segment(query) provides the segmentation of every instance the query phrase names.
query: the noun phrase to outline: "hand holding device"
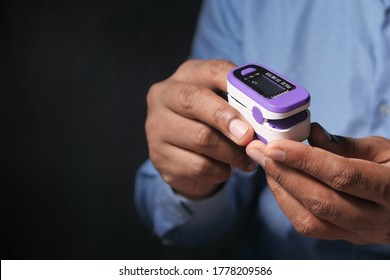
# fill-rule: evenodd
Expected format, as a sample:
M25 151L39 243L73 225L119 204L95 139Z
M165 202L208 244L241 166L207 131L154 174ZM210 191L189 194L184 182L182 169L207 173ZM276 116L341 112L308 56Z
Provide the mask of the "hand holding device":
M313 123L311 134L308 139L309 145L283 139L274 141L266 145L259 141L253 141L247 145L247 153L264 168L267 178L268 185L279 205L298 232L307 237L334 240L342 239L359 244L379 243L389 245L383 248L383 253L389 252L390 246L390 176L390 139L377 136L361 138L354 138L331 135L317 123Z
M252 141L254 133L251 126L242 115L233 108L214 91L217 90L226 92L226 77L229 71L236 66L230 62L221 60L189 60L181 65L175 73L167 79L153 85L148 92L147 98L148 112L145 126L150 158L163 179L178 193L189 198L198 199L208 197L218 190L220 183L227 181L232 173L232 166L247 171L252 171L257 165L251 161L245 153L245 146Z

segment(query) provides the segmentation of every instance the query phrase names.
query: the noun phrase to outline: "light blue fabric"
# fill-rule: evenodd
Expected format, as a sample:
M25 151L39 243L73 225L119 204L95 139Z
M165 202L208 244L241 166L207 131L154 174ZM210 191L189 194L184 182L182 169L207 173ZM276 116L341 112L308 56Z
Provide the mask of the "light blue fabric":
M204 1L193 45L192 57L204 59L228 59L237 64L256 62L267 66L303 86L310 92L312 121L320 122L330 133L358 137L380 135L390 139L390 0L268 0L211 0ZM342 241L327 241L305 238L296 232L277 204L265 183L261 170L256 174L235 173L227 183L224 189L211 198L200 202L191 201L176 195L162 179L149 160L138 171L136 186L136 203L140 214L163 241L187 244L200 244L216 238L232 226L236 216L243 207L250 207L244 227L239 258L292 259L353 259L390 258L390 246L371 245L359 246Z

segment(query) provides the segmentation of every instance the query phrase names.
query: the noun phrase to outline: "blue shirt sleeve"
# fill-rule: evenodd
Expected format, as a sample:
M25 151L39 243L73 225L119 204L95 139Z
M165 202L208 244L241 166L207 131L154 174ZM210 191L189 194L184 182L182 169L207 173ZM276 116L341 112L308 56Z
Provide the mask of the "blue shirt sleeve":
M239 171L235 171L232 177L218 193L207 199L194 201L181 196L175 193L167 183L163 180L149 159L140 168L137 175L136 180L135 203L140 216L152 229L155 234L166 244L172 243L190 245L205 245L230 229L234 223L236 214L241 205L248 203L254 190L251 182L251 178L254 173L246 173Z

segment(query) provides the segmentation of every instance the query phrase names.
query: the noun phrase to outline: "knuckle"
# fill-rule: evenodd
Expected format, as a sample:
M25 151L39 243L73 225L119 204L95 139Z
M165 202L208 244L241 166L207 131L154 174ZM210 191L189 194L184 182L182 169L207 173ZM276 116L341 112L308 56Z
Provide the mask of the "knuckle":
M308 170L309 166L309 155L308 153L304 153L300 159L297 163L297 168L301 170ZM309 147L309 149L314 149L311 147Z
M159 83L155 83L150 87L148 92L146 96L146 100L148 105L150 106L157 97L159 93L161 90L161 84Z
M338 210L337 212L337 207L334 206L332 195L322 192L315 192L308 201L304 203L305 207L312 213L316 216L325 219L333 219L337 218L340 214Z
M147 136L151 133L155 131L158 126L158 122L157 119L151 116L149 116L146 118L145 125L144 124L145 131Z
M196 177L202 177L206 176L210 174L212 170L212 168L208 161L207 160L202 158L196 161L192 164L192 175Z
M325 175L324 173L327 171L322 170L322 166L317 164L319 163L313 160L313 155L317 152L318 148L314 147L308 146L306 151L305 152L300 154L300 158L296 162L296 168L303 171L310 173L321 175Z
M362 177L360 173L350 164L346 164L342 166L336 170L336 171L333 177L330 178L330 184L334 189L342 191L343 190L347 189L351 186L354 186L362 181Z
M145 125L146 129L145 128L146 133L146 137L149 153L149 155L153 162L153 160L152 156L157 152L160 150L156 148L156 142L158 141L153 133L152 125L149 124L149 122L145 122L148 123Z
M180 104L184 110L189 111L191 111L199 96L201 92L201 90L199 86L191 84L188 84L181 88L180 94L178 95Z
M267 169L265 171L267 175L273 178L273 180L274 180L280 184L283 184L284 178L282 171L279 168L275 167L270 161L268 164L268 161L265 168Z
M384 137L380 136L371 136L373 139L373 143L377 143L371 146L382 147L383 150L381 151L388 150L389 147L390 149L390 139L388 139Z
M283 195L283 189L275 184L271 181L269 182L268 182L270 186L270 188L274 197L275 197L275 200L279 201Z
M149 131L153 131L154 124L152 120L151 122L151 118L148 117L145 122L144 127L145 133L146 131L146 135L148 138L148 135Z
M211 107L210 114L210 115L212 119L215 123L219 123L219 122L228 120L233 118L233 116L229 116L227 115L231 115L230 111L228 107L221 104L215 104Z
M148 114L148 115L145 121L144 126L146 139L149 146L154 145L161 144L161 140L163 143L165 138L167 134L167 128L163 129L164 125L162 125L162 119L155 115ZM157 150L162 148L157 146L156 149Z
M195 145L199 148L211 148L216 146L218 141L218 137L217 136L211 128L207 126L201 126L201 127L194 129L193 136L193 140Z
M184 72L189 71L187 70L193 68L194 65L200 62L198 61L200 60L194 59L189 59L184 62L178 67L177 72L182 72L182 71Z
M317 228L316 220L312 218L314 217L308 216L307 217L298 221L294 222L293 223L294 226L296 231L300 234L306 237L315 237L318 231L318 226Z
M308 207L313 214L318 217L320 217L326 219L333 218L336 216L337 216L334 206L332 204L325 200L324 201L320 201L316 200L315 202L308 206Z
M383 163L381 162L386 162L388 161L388 157L390 153L390 140L380 136L371 136L367 137L367 142L372 144L368 145L367 146L367 152L365 152L369 155L372 155L376 162Z
M175 176L174 176L170 174L162 173L164 174L161 174L162 179L169 185L170 185L170 186L174 184L176 180L175 181Z
M197 59L189 59L191 60L187 60L180 65L172 76L174 78L178 80L182 80L182 81L186 80L190 77L196 72L199 71L199 66L203 64L204 62L203 60Z
M166 169L164 166L166 165L163 163L166 163L164 157L160 154L158 150L157 150L153 147L149 146L149 157L155 167L162 176L165 175L166 175Z
M228 60L221 59L219 60L215 60L211 61L209 68L209 74L212 80L213 79L214 79L221 76L221 74L224 74L228 66L231 66L232 64L233 63Z
M359 142L357 141L350 141L348 138L339 136L339 138L344 145L344 149L347 154L352 154L352 155L356 153L356 152L359 148Z
M162 83L156 83L151 86L148 92L146 97L147 105L147 115L146 120L144 126L146 133L151 132L155 130L159 127L160 123L160 121L156 114L158 115L159 109L155 104L159 104L156 102L159 98L160 92L162 91L161 84Z

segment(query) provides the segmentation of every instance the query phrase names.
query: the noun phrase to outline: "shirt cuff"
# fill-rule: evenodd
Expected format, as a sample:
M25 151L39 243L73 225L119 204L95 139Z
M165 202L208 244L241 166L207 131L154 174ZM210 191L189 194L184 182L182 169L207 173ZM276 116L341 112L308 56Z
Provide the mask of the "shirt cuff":
M231 228L234 222L240 197L235 193L238 189L244 191L248 191L248 187L245 179L249 174L244 177L235 171L233 175L217 193L206 199L200 200L192 200L184 197L174 192L173 190L162 178L151 162L147 161L140 169L137 174L136 187L136 205L142 218L152 227L153 231L165 244L169 243L186 244L190 245L199 244L205 244L224 233Z
M159 193L156 197L159 211L155 212L154 221L155 226L154 230L166 245L172 242L170 241L186 244L200 244L205 243L224 233L231 228L235 220L236 206L234 202L233 186L236 179L232 176L229 181L216 193L211 197L201 200L192 200L175 193L170 186L163 181L159 189Z

